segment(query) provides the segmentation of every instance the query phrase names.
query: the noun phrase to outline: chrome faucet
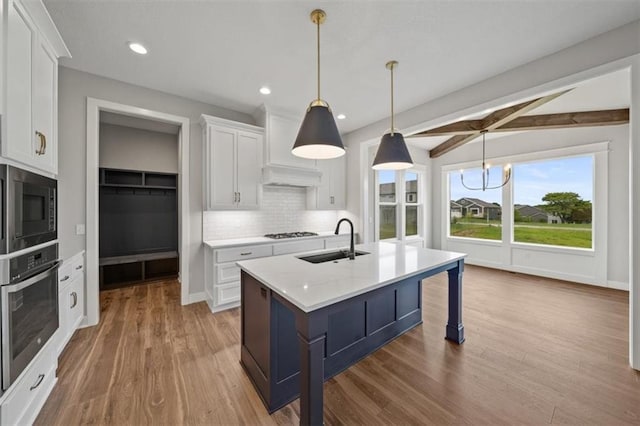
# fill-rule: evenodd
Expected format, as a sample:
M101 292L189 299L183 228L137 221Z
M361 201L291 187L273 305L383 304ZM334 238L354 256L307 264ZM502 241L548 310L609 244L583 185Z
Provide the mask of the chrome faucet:
M345 221L349 223L350 227L351 234L350 235L350 240L349 259L354 261L355 257L354 235L354 226L352 222L352 221L347 218L343 218L338 221L335 231L335 235L339 235L339 230L341 223Z

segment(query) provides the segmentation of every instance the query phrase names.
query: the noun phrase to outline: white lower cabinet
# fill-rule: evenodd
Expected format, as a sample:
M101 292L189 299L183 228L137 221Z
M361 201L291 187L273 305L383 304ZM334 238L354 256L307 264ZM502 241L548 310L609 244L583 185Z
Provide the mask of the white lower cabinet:
M56 382L57 355L53 338L39 353L11 387L0 397L0 422L1 426L12 425L29 425L33 423L49 395Z
M330 248L341 248L349 246L350 239L348 235L341 234L293 241L289 239L285 241L277 241L261 244L235 245L231 247L217 246L213 248L207 245L205 263L205 285L209 306L213 313L239 306L241 297L240 288L240 268L236 265L237 261L294 253L299 253Z
M84 289L85 285L84 272L84 252L82 252L65 261L59 270L58 278L59 282L58 290L59 298L59 328L56 334L56 344L57 354L60 355L66 346L83 319L84 315Z

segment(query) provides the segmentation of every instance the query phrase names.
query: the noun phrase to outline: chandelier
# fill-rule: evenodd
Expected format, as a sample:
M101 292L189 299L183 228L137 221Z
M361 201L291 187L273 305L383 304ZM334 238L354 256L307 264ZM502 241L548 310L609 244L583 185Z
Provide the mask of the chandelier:
M488 130L482 130L482 187L470 187L465 184L464 179L464 170L460 171L461 182L464 188L471 190L479 190L484 191L488 189L498 189L505 186L510 180L511 176L511 167L508 163L503 170L504 176L501 184L496 186L490 186L490 164L487 164L485 160L485 136Z

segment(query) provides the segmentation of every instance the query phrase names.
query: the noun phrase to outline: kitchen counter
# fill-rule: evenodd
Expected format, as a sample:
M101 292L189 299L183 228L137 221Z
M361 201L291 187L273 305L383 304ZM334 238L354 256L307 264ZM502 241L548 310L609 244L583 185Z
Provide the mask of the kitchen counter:
M462 322L462 279L465 254L420 248L392 243L374 243L355 246L357 251L369 252L355 258L314 264L300 259L301 253L237 261L241 271L241 364L252 381L268 411L273 412L300 397L300 424L323 425L323 383L384 345L422 323L422 279L447 271L449 295L448 307L449 316L444 338L460 345L464 340L464 328ZM303 254L323 253L325 250Z
M285 255L237 262L238 266L306 313L375 289L408 276L436 268L463 259L465 254L381 242L356 245L356 251L364 251L370 254L358 256L353 260L343 259L338 261L313 264L300 259L300 254Z
M269 238L261 236L230 239L208 240L204 241L204 244L211 248L231 247L248 245L249 244L267 244L281 242L301 241L322 238L332 237L336 236L333 231L325 231L319 232L317 236L301 237L278 239ZM348 236L348 233L341 233L337 236Z

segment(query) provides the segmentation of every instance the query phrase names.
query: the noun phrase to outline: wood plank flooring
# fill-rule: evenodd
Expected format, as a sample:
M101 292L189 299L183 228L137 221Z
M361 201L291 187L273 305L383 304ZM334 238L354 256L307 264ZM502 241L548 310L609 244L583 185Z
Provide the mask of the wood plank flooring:
M325 383L325 418L327 425L354 424L599 424L603 425L640 424L640 374L628 367L628 293L470 266L466 268L464 280L463 317L467 341L460 347L444 340L447 301L446 273L425 280L423 293L424 323ZM239 362L239 310L211 314L205 302L181 307L178 283L171 281L103 292L101 296L101 325L77 331L60 360L59 381L35 423L41 425L112 424L120 425L169 424L246 424L285 425L298 424L299 406L297 400L269 417Z

